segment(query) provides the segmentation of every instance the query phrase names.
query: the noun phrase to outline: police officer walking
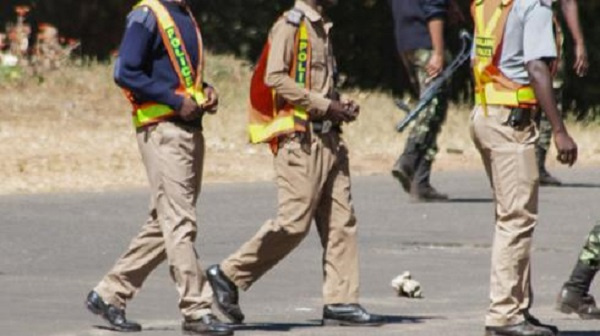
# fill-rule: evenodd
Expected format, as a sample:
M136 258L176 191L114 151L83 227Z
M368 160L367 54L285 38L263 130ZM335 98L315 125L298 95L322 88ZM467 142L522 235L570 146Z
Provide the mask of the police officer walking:
M445 57L444 26L448 10L449 0L387 0L392 9L394 21L394 29L397 51L407 73L413 96L418 98L427 85L428 81L440 74L444 66ZM409 193L413 201L440 201L447 200L448 196L438 191L430 185L430 177L433 161L438 151L437 140L447 113L448 104L445 91L441 90L426 109L419 116L409 135L403 152L392 167L392 174L400 183L405 192Z
M485 334L489 336L499 335L522 336L553 336L559 333L556 327L543 324L528 313L532 298L530 275L531 265L530 259L533 231L537 223L539 178L535 162L535 144L537 140L537 130L534 120L537 106L541 107L552 125L559 162L571 165L577 160L577 146L568 133L560 116L552 89L550 68L547 64L556 57L556 47L552 29L552 17L551 0L486 0L474 2L472 10L475 23L475 43L473 63L476 87L475 91L476 105L471 116L471 131L474 142L480 153L494 193L496 215L495 231L492 252L490 292L490 303L485 322Z
M186 333L208 335L233 335L231 327L219 321L211 312L212 292L199 263L194 244L197 232L196 205L201 183L204 152L201 118L202 112L216 112L218 101L216 91L202 80L203 66L203 47L199 28L185 0L142 0L129 15L114 74L117 84L124 89L133 106L133 121L136 128L137 141L150 183L151 195L148 219L123 255L114 266L88 295L85 304L92 313L100 315L109 322L112 328L119 331L141 331L140 324L126 319L125 312L126 303L139 291L146 278L159 265L167 259L171 276L180 295L179 308L184 318L182 328Z
M278 209L276 218L265 223L251 239L218 265L209 267L207 275L215 293L216 302L224 314L235 323L245 320L238 301L238 289L247 290L262 276L299 245L308 233L314 219L323 249L323 295L324 299L323 320L324 324L372 326L383 324L382 317L369 314L358 302L359 290L359 274L356 218L351 200L348 150L340 135L342 123L354 121L358 114L358 106L352 101L341 102L334 90L334 60L330 36L331 22L323 16L323 9L336 4L336 0L297 0L293 9L284 14L271 29L268 42L255 71L251 86L250 138L252 142L269 142L275 156L274 161L278 191Z

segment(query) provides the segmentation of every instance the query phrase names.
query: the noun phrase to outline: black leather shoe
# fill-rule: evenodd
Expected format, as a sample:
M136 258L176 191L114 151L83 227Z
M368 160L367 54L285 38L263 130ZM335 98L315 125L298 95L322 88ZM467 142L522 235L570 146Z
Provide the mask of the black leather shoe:
M187 321L183 321L182 328L185 334L194 335L204 335L225 336L229 336L234 334L233 329L228 325L220 321L215 315L211 314L207 314L196 320Z
M126 320L125 311L114 306L106 303L103 300L95 291L91 291L88 295L85 304L88 310L97 315L101 315L105 320L109 322L112 328L117 331L130 332L137 332L142 330L141 325L135 322Z
M487 326L485 328L485 336L554 336L559 335L546 327L536 326L526 320L518 324L506 326L501 326L497 327Z
M539 182L540 186L561 186L562 182L553 176L548 172L545 170L541 170L539 174Z
M556 310L557 310L567 314L574 313L578 314L581 319L600 319L600 309L596 305L594 297L588 294L580 294L565 287L563 287L557 298Z
M555 335L559 335L559 331L558 327L549 324L545 324L538 320L537 318L530 314L528 310L524 310L524 316L525 320L529 322L531 324L538 327L542 327L548 329L554 333Z
M448 195L439 192L431 186L425 186L427 187L422 187L418 189L416 187L410 192L412 202L443 202L449 199Z
M214 292L214 298L220 311L230 320L235 323L242 323L245 318L238 303L239 298L237 286L223 273L218 265L211 265L206 272L207 278Z
M379 326L385 323L385 319L381 316L368 313L363 307L358 304L330 304L323 307L323 325L332 326Z
M399 163L396 163L391 172L393 177L400 183L403 189L406 193L410 193L411 183L414 175L412 171Z

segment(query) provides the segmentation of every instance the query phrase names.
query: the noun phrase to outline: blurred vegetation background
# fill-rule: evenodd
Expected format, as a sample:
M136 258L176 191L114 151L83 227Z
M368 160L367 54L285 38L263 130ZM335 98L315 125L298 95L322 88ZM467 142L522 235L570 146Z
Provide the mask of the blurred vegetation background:
M328 12L336 24L333 33L335 48L345 87L391 91L398 96L405 91L406 83L396 58L392 30L392 19L387 0L344 0ZM0 27L14 19L13 6L24 4L34 7L28 18L33 27L42 22L48 22L58 27L63 36L81 40L81 54L100 60L107 60L118 47L127 13L137 1L129 0L2 0L0 6ZM188 0L201 24L206 44L213 53L233 55L252 63L258 56L272 22L286 9L293 5L293 0ZM596 71L600 52L600 25L595 24L595 19L600 13L600 1L579 1L580 13L590 58L591 70L586 78L577 78L568 70L564 89L563 104L579 121L600 118L600 72ZM448 31L448 39L451 52L458 49L458 32L461 28L472 29L468 8L470 0L455 0L466 19L462 22L454 15ZM470 75L466 66L455 77L451 86L452 97L459 102L467 102L470 98ZM569 70L573 59L570 36L566 34L566 63Z

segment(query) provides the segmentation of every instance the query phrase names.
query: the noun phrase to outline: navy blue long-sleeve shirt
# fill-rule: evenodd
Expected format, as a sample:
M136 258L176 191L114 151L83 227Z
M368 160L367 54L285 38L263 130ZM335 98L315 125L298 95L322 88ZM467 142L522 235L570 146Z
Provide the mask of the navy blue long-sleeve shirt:
M397 50L399 53L410 50L421 49L432 49L432 44L428 28L428 22L433 19L440 18L445 18L447 14L449 0L387 0L392 10L394 22L394 32Z
M180 85L180 80L177 73L173 67L161 36L155 16L148 8L141 7L132 11L127 18L127 24L120 48L114 71L114 79L119 86L132 92L138 103L155 102L167 105L177 111L183 103L183 97L174 92ZM177 3L161 0L171 15L181 34L185 46L190 57L191 65L196 70L198 63L198 42L195 23L189 16L187 11Z

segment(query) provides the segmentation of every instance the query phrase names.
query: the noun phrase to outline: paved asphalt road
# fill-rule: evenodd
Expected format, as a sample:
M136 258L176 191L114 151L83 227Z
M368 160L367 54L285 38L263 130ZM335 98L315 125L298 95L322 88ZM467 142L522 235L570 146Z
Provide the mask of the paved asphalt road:
M237 328L236 335L371 335L466 336L483 334L483 317L487 302L490 247L493 224L493 206L487 181L482 171L469 172L443 172L434 175L434 184L454 197L450 202L434 204L412 204L389 176L355 178L353 191L360 229L361 277L361 301L368 309L388 316L391 324L378 328L320 327L321 295L320 247L314 231L292 254L240 298L249 324ZM58 194L0 197L0 336L40 335L117 335L102 328L103 322L83 309L84 297L124 249L145 218L147 190L86 194ZM582 321L573 316L566 316L553 310L554 297L573 265L585 235L600 217L600 169L557 170L557 175L569 183L565 188L541 188L540 203L541 213L534 243L533 281L536 297L533 313L545 321L557 324L566 336L600 335L600 321ZM198 251L205 266L220 261L252 235L263 221L271 217L275 210L275 189L271 183L205 185L199 205L200 223ZM138 335L181 335L176 292L164 265L153 273L138 296L128 305L128 316L142 323L145 330ZM425 299L397 298L390 286L390 279L408 269L423 286ZM600 295L597 285L592 291Z

